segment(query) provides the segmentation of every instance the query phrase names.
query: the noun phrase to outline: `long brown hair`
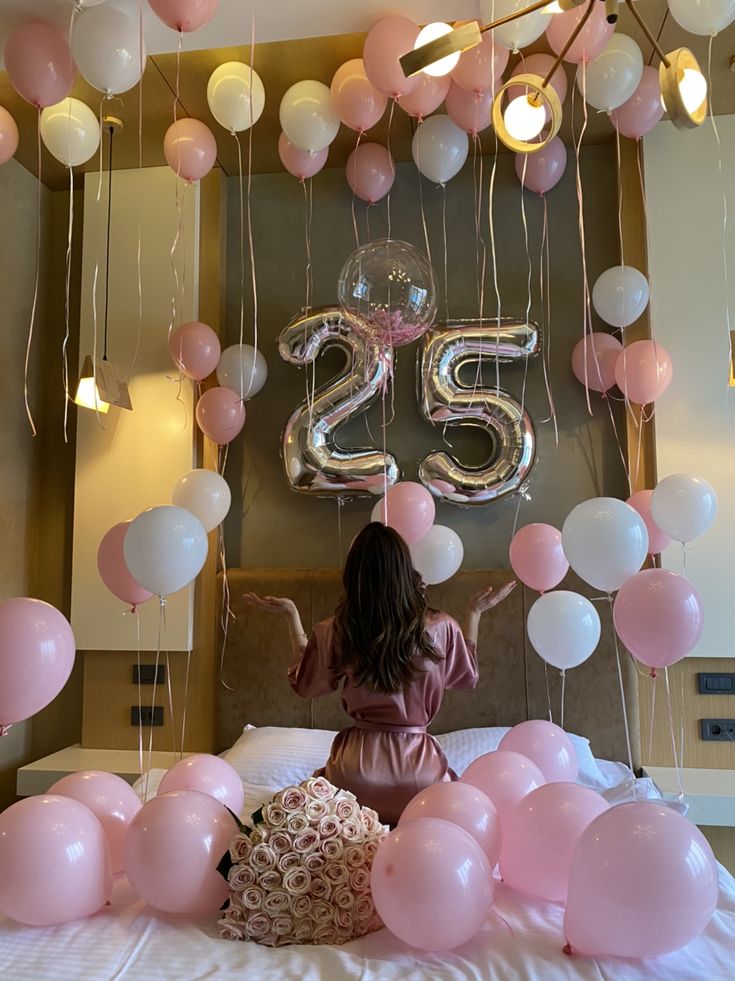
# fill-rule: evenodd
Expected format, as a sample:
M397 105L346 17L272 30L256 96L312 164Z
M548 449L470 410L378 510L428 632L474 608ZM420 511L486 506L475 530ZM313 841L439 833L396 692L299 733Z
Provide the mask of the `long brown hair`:
M342 666L352 668L356 683L378 692L396 693L414 679L420 668L417 663L422 656L436 663L441 660L425 631L424 619L427 609L423 580L414 569L408 547L397 531L373 521L359 533L349 551L343 574L344 595L335 614L335 638Z

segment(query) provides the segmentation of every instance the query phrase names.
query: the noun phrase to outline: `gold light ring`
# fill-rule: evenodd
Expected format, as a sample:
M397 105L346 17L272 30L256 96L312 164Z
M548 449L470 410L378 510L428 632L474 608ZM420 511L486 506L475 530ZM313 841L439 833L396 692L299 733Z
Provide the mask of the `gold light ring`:
M701 74L701 67L693 54L687 47L681 47L667 55L668 68L662 60L659 67L659 78L663 102L671 120L678 129L691 129L702 125L708 114L708 93L701 105L693 113L689 112L684 103L681 92L680 83L684 70L689 69L697 71Z
M515 152L528 154L537 152L549 144L559 131L562 120L562 106L557 93L551 83L543 87L543 80L540 76L532 74L519 74L508 79L498 91L493 102L492 115L493 126L498 137L503 144ZM550 127L546 135L541 141L532 143L515 139L508 132L503 118L502 105L503 96L510 88L519 86L529 89L545 103L549 110L550 118Z

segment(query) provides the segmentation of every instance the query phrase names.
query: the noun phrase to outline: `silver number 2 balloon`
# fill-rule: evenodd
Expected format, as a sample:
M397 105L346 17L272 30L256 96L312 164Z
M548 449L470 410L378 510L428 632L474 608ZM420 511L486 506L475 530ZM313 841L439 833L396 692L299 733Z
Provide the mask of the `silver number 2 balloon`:
M491 457L485 467L466 467L446 451L433 451L419 463L419 478L436 498L462 506L484 505L520 489L533 466L535 454L535 432L530 416L516 399L500 388L481 387L477 382L477 362L512 364L536 355L540 349L539 328L531 323L504 318L500 322L483 320L450 321L427 333L422 340L417 372L418 396L424 417L437 426L475 426L486 430L494 442ZM475 372L461 370L470 364L475 365Z
M325 307L296 318L279 335L279 353L286 362L300 366L313 364L322 351L330 347L339 347L346 355L346 368L296 408L287 421L282 437L282 454L287 477L294 490L319 496L340 497L383 493L384 487L396 483L401 476L394 456L375 449L343 449L336 441L336 429L355 415L364 411L377 399L387 383L393 368L393 348L370 344L356 333L337 307Z

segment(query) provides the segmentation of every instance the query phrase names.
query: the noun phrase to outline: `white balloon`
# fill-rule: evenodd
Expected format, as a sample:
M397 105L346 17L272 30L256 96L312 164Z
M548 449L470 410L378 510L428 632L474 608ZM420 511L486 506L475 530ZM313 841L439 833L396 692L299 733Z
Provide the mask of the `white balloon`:
M496 28L492 32L493 40L515 52L538 39L549 24L550 16L546 11L542 10L523 15L516 20ZM482 22L487 24L529 6L529 0L480 0Z
M707 531L716 517L718 506L717 497L713 487L702 477L689 474L676 474L665 478L659 482L651 497L651 512L654 522L675 541L685 543L693 541Z
M595 108L609 112L620 106L633 95L641 81L644 65L642 53L638 45L632 38L616 31L600 54L586 66L586 71L577 72L577 85L587 102Z
M461 169L467 158L469 146L468 135L453 122L447 115L440 114L431 116L418 125L412 140L412 155L418 169L429 180L442 185L455 176Z
M140 24L137 18L112 5L106 4L83 10L74 26L72 44L74 60L84 78L95 88L109 95L121 94L131 89L140 81L146 62L146 53L144 43L141 56Z
M68 97L58 103L42 110L40 122L41 137L49 152L58 160L67 167L79 166L89 160L96 152L99 146L101 135L99 121L94 112L85 104L76 99Z
M592 302L595 310L602 320L616 328L624 328L635 322L642 314L649 302L649 284L645 276L635 267L624 265L617 265L609 268L599 276L594 285L592 293Z
M590 601L575 592L563 590L549 591L537 599L531 607L527 620L527 629L530 642L539 655L551 666L564 670L578 666L590 657L598 645L601 632L601 625L598 613Z
M425 536L409 547L414 567L427 585L439 584L451 578L461 567L464 553L461 539L452 529L441 525L434 525ZM380 508L380 502L376 508Z
M207 557L208 547L207 535L199 519L186 509L174 506L159 506L144 511L131 522L124 539L123 548L125 562L134 579L151 592L162 597L170 595L190 584L200 572Z
M263 387L267 379L268 373L267 362L261 351L247 344L240 345L236 344L223 349L216 371L217 380L219 384L240 394L241 398L245 401L257 394Z
M669 0L669 7L672 15L679 25L689 32L700 35L715 35L735 21L735 0Z
M249 129L261 117L265 104L265 90L259 75L248 65L238 62L227 62L213 71L207 86L207 99L211 112L219 124L231 132L239 132Z
M287 138L298 148L311 153L319 152L329 146L336 136L340 125L340 120L332 105L332 99L329 87L320 82L312 80L304 80L293 85L287 90L281 101L279 112L281 127Z
M562 547L571 567L585 582L607 593L615 592L630 576L639 571L648 554L648 532L642 517L630 505L616 498L600 497L581 502L567 517L562 528Z
M231 503L231 492L226 480L216 472L206 469L194 469L183 475L177 482L172 491L172 502L175 506L188 510L200 521L206 532L210 532L221 524L229 511Z

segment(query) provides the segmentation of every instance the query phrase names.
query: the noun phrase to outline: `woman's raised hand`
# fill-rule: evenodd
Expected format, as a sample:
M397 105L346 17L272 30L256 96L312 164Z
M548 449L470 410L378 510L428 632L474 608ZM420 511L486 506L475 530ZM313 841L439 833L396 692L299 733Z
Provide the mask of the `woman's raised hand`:
M262 597L253 592L247 592L242 596L248 604L264 611L277 614L284 616L290 616L296 611L296 607L293 601L289 598L268 596Z
M517 580L512 580L495 592L492 586L487 587L476 594L470 599L469 604L471 610L479 614L486 612L501 603L513 590L517 584Z

